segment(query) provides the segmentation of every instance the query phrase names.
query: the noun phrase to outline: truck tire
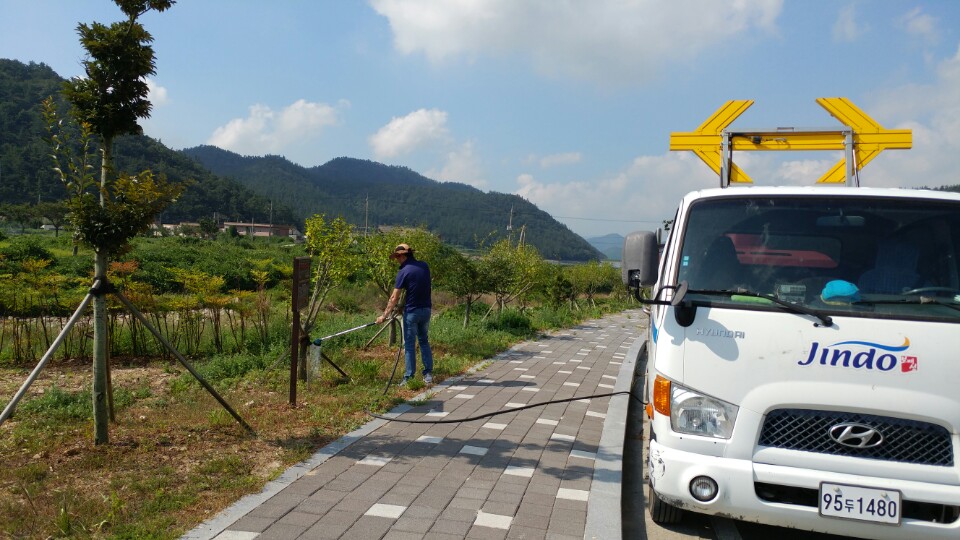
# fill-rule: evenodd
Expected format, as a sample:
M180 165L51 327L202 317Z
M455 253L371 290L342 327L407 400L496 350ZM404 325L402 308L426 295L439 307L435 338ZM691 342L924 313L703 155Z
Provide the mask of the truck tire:
M653 522L659 525L666 525L677 524L681 522L683 517L683 510L667 503L660 498L653 489L653 486L648 483L649 490L648 505L648 511Z

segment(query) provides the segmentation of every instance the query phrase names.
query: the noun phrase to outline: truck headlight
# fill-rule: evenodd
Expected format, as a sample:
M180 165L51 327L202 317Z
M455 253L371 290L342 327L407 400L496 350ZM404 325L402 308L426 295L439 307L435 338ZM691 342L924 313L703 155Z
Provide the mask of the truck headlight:
M732 435L739 407L718 399L701 394L695 391L677 384L672 384L670 413L672 430L680 433L725 439L729 439Z

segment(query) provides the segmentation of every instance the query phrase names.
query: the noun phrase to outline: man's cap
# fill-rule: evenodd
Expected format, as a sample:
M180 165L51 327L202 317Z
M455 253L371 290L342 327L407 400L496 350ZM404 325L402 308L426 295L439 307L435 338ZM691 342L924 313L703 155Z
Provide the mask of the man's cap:
M401 255L407 255L411 254L413 250L411 249L409 245L405 243L401 243L395 247L390 256L390 258L397 258Z

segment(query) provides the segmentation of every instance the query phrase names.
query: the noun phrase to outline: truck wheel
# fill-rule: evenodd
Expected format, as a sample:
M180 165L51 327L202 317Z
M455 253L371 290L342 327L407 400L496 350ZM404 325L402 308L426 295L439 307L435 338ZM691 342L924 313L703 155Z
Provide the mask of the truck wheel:
M658 496L651 485L649 485L648 510L651 518L654 523L661 525L667 525L680 523L683 516L683 510L667 503Z

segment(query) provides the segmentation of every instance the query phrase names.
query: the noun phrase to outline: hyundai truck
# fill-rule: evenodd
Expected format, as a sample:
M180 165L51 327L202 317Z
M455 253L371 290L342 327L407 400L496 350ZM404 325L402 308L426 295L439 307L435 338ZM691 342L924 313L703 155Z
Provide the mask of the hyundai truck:
M649 512L656 523L676 523L688 511L811 531L875 539L960 538L960 280L960 194L930 190L836 186L789 187L721 187L693 192L682 198L664 243L652 232L633 233L625 239L622 269L624 280L649 307L649 333L641 350L648 433Z

